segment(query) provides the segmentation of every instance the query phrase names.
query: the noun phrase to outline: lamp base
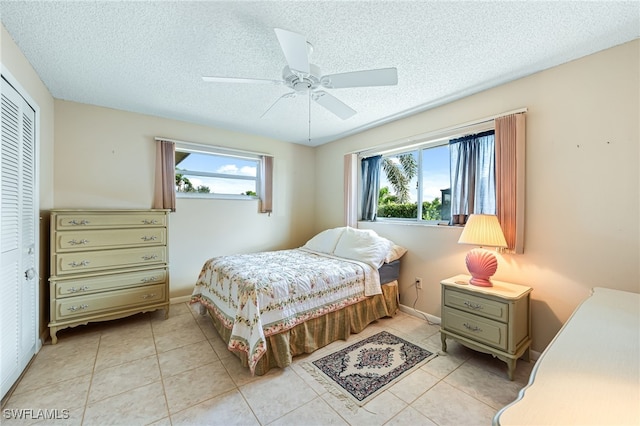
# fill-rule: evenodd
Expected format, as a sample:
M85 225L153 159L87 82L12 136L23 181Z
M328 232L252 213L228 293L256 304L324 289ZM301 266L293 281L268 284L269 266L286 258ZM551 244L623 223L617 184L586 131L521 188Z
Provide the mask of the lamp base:
M477 286L487 287L491 287L493 286L492 282L488 279L487 279L472 277L469 281L470 284Z
M493 285L490 280L490 277L493 276L497 269L497 259L495 255L489 251L483 249L475 248L468 253L465 260L468 270L472 277L469 282L471 284L476 286L489 287Z

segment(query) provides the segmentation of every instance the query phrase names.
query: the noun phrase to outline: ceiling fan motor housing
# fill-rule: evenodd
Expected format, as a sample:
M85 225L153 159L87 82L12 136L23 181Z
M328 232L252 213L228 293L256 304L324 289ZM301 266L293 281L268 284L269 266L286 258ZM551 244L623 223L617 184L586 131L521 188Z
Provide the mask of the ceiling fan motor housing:
M313 90L317 88L321 85L321 72L319 66L310 63L310 74L303 73L291 70L289 66L285 66L282 73L283 79L287 86L298 92L303 92L309 90Z

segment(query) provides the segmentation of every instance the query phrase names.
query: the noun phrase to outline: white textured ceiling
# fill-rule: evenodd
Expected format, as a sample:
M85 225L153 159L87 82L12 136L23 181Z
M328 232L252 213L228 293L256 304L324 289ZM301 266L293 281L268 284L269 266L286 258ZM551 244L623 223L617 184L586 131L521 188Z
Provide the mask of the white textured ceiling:
M315 146L410 114L430 108L633 39L640 37L640 2L587 1L515 2L375 1L260 1L256 2L190 1L4 1L0 1L1 21L55 98L176 119ZM312 102L309 142L309 104L307 96L286 99L260 118L276 99L288 91L284 86L204 83L201 75L279 79L286 62L273 29L281 28L303 34L315 48L311 60L327 74L375 68L398 67L398 86L326 90L359 112L348 120L342 120Z

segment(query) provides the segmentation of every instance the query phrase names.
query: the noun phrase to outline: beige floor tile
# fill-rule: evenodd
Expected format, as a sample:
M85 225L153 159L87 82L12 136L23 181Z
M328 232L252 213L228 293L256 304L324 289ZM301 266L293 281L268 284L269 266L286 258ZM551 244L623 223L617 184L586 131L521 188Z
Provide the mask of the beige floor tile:
M235 357L235 355L228 349L227 345L217 333L214 337L208 339L212 347L220 359L224 359L230 357Z
M218 361L186 371L178 375L164 378L163 380L170 413L174 414L187 408L235 389L235 385L227 373L221 362Z
M161 372L163 377L166 377L178 374L197 366L219 361L217 356L207 339L202 341L190 344L164 352L160 353L158 357Z
M407 403L386 390L361 407L350 403L330 392L326 393L321 396L330 406L334 408L347 423L351 425L363 425L372 426L385 424L386 422L394 417L407 407Z
M453 371L458 368L473 355L474 351L465 347L454 341L450 340L447 341L448 347L447 353L441 351L439 334L428 339L424 346L425 348L438 354L438 356L430 361L425 365L420 368L440 379L444 378Z
M89 402L90 404L108 397L122 393L138 387L146 385L160 380L160 372L156 355L99 370L94 373L89 394Z
M191 314L191 312L192 312L187 303L178 303L176 304L171 304L170 307L170 316L179 315Z
M87 349L85 350L80 349L78 352L70 353L65 357L50 354L46 356L37 355L35 359L31 364L15 390L15 395L32 390L89 374L93 372L96 354L93 349Z
M440 329L439 326L429 325L425 320L400 312L394 320L395 321L389 323L387 326L402 333L408 337L412 342L419 342L432 336L438 333Z
M96 371L155 355L156 351L153 337L151 335L143 337L126 337L117 341L110 340L108 344L101 343L97 355L95 369Z
M386 423L385 422L385 426L405 426L409 425L432 426L437 426L437 424L433 422L428 418L413 408L414 407L409 406L404 409L398 414Z
M252 375L248 367L244 367L241 362L239 358L233 354L230 355L232 356L221 359L222 364L237 387L239 387L252 382L259 379L261 376Z
M317 397L310 402L292 411L269 424L269 426L297 426L303 423L305 426L348 425L335 410L330 407L322 398Z
M168 413L161 381L157 381L110 397L88 405L86 409L83 425L142 425L154 422L167 417Z
M419 397L436 384L440 380L422 369L418 369L399 381L387 390L405 402L409 404Z
M173 426L184 425L220 425L229 426L233 425L244 426L260 425L250 408L238 390L232 390L232 391L205 401L172 415L171 420Z
M68 409L81 407L84 408L87 398L91 378L91 374L86 375L59 382L22 393L12 395L5 408L10 409L40 409L44 410L51 409Z
M488 366L495 366L496 364L491 356L491 360L484 358L479 361L474 358L472 358L459 367L444 379L445 382L481 401L497 410L503 407L514 400L514 397L526 383L526 380L520 381L510 381L508 378L506 364L498 360L500 369L493 369ZM526 366L522 365L516 371L520 369L526 369Z
M483 426L490 425L496 410L448 384L441 381L411 404L412 407L437 424L443 426L451 425L453 426L466 425L470 426L481 425Z
M191 315L180 315L161 321L156 321L152 322L153 331L156 349L159 353L207 339Z
M272 369L267 374L252 382L240 387L240 390L252 409L261 424L267 424L280 417L309 402L317 396L317 393L307 386L305 382L290 368L283 369Z

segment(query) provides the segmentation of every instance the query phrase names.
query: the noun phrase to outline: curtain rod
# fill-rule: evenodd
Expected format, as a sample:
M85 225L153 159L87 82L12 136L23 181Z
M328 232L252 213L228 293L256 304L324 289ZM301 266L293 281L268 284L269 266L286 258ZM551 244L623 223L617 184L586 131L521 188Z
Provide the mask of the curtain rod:
M525 107L505 112L467 122L457 125L441 129L395 140L390 142L385 143L373 148L362 151L357 151L351 152L360 155L365 155L368 153L376 153L382 150L390 150L402 148L401 144L405 146L408 143L415 143L417 144L425 142L430 139L442 138L448 133L489 122L498 118L512 114L525 113L529 110Z
M159 137L154 137L155 141L166 141L181 144L210 149L214 149L218 150L238 153L242 153L254 155L259 156L273 156L272 154L250 151L229 147L225 147L205 144L187 141L177 140L169 138Z

